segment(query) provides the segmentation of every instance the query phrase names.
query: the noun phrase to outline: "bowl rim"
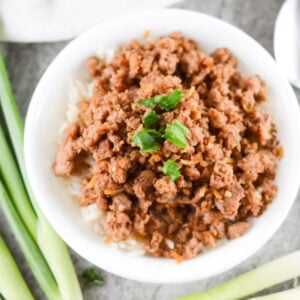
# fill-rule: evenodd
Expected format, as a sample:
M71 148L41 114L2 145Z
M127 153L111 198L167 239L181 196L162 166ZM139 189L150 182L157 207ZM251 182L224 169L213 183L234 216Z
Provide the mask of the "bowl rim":
M131 268L126 269L109 262L104 258L101 262L86 251L82 245L73 237L67 236L67 230L60 225L56 218L51 212L47 211L48 207L43 201L39 200L38 203L49 222L61 237L73 250L86 259L98 266L114 274L127 278L139 281L157 283L177 283L188 282L201 279L208 278L226 271L238 265L258 251L275 233L286 217L293 204L296 197L300 181L300 175L296 174L290 190L290 199L287 207L281 211L277 222L268 232L264 237L259 239L256 246L245 250L243 254L239 255L235 258L235 262L230 264L226 263L222 266L215 267L215 270L210 270L207 275L198 275L196 271L188 274L176 274L166 277L143 270L138 270L137 266L143 265L150 258L142 257L143 262L139 262L136 266L134 260L124 258L119 261L127 266L132 264ZM106 26L113 25L117 22L128 22L137 17L148 17L153 14L170 14L176 17L194 18L199 17L218 23L222 26L226 26L232 31L246 39L256 47L260 49L261 55L272 64L276 64L272 57L261 45L248 35L241 30L226 22L212 16L197 12L178 9L171 8L167 9L160 9L150 10L129 14L102 22L92 27L78 36L64 47L50 64L40 80L35 90L30 103L26 118L24 147L25 157L25 161L29 179L34 193L37 199L42 199L46 193L39 188L39 181L41 180L35 172L34 165L34 158L31 153L34 142L31 137L34 130L33 121L37 112L39 111L39 102L42 97L43 88L51 77L50 71L60 58L69 53L73 47L76 47L84 37L96 31L101 31L101 27ZM293 91L286 78L279 74L277 74L280 78L287 95L289 99L289 103L299 118L295 121L300 131L300 112L296 96ZM297 148L300 149L300 142L296 141ZM177 269L181 269L180 264Z

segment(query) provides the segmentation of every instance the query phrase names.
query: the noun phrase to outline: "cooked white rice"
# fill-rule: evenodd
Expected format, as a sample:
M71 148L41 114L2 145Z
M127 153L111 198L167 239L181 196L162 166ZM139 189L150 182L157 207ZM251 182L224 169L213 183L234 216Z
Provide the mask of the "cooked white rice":
M94 81L87 82L89 81L69 80L68 85L67 105L65 119L61 125L58 134L57 141L59 145L62 142L64 137L64 133L67 127L72 123L78 121L79 113L78 102L84 99L88 100L93 94ZM98 205L95 203L80 208L80 212L83 220L93 231L101 237L103 241L108 237L106 223L106 212L100 209ZM143 245L143 244L133 239L127 240L116 243L114 242L108 243L111 247L120 249L126 251L131 256L138 256L146 254ZM70 194L79 204L81 195L81 186L82 180L88 175L83 170L82 174L74 176L69 176L65 181ZM109 63L112 59L116 51L117 50L112 48L105 51L101 50L97 51L96 55L106 63ZM86 163L91 166L95 163L94 162L92 157L88 157Z

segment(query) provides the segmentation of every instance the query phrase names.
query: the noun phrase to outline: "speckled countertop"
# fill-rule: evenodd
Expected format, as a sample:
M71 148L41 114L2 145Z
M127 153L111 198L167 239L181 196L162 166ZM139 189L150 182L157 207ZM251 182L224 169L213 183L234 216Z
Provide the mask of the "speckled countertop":
M102 272L105 279L105 285L100 288L93 288L84 292L84 298L88 300L113 300L117 299L128 300L169 300L177 296L207 289L239 274L255 267L271 259L300 248L300 237L299 233L300 223L300 196L298 195L295 203L285 222L267 244L248 260L231 270L207 280L182 284L164 285L140 283L122 278L103 271ZM273 31L275 19L284 0L186 0L176 7L198 11L218 17L238 27L246 32L260 43L273 55ZM65 42L58 43L28 44L2 43L1 47L4 53L16 98L23 117L25 117L30 99L36 85L42 74L51 61L66 44ZM14 255L36 299L45 299L25 261L0 211L0 231ZM73 261L79 274L91 264L71 250ZM291 282L272 290L277 290L289 287L293 284ZM300 102L300 90L295 91ZM0 270L0 281L4 272Z

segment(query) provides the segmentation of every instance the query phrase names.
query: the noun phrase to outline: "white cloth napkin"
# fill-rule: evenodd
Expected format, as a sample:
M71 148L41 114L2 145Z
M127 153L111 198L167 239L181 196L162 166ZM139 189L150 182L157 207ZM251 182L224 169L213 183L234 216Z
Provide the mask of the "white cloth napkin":
M64 40L72 38L91 26L104 20L113 17L123 14L148 9L154 9L169 6L181 0L0 0L0 40L4 41L25 42L42 42Z

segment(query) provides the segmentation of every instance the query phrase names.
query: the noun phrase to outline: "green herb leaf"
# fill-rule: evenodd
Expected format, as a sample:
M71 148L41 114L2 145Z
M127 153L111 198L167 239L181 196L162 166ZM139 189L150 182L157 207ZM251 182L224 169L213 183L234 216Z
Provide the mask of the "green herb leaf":
M177 163L171 159L168 159L164 164L162 172L169 177L172 181L176 181L180 176L181 175L179 169L179 167Z
M161 146L162 138L162 134L157 131L153 129L148 129L144 128L138 132L132 137L132 141L140 148L142 152L146 152L159 150Z
M183 94L181 90L177 89L176 89L169 95L163 95L165 94L155 96L150 98L143 99L136 102L136 104L147 107L153 109L158 105L160 108L166 111L170 111L175 109L178 104L183 97Z
M189 129L180 122L176 120L169 124L167 125L165 131L164 138L171 143L180 148L186 148L187 146L187 141L185 137L186 135L190 133Z
M104 280L103 278L97 270L96 268L92 267L90 267L83 272L82 276L84 280L84 289L86 289L90 288L94 286L101 286L104 284Z
M158 132L162 135L160 136L164 137L165 129L165 127L160 127L158 130Z
M174 110L180 101L183 97L183 94L181 90L177 89L170 94L171 95L161 97L159 100L159 102L157 102L160 107L166 111L170 111Z
M161 117L161 116L156 113L151 111L152 112L147 113L143 118L142 120L143 124L147 127L151 127L158 123L160 121Z
M153 109L155 108L157 104L156 102L159 96L157 96L153 97L144 99L142 99L136 102L137 105L139 105L149 108Z

